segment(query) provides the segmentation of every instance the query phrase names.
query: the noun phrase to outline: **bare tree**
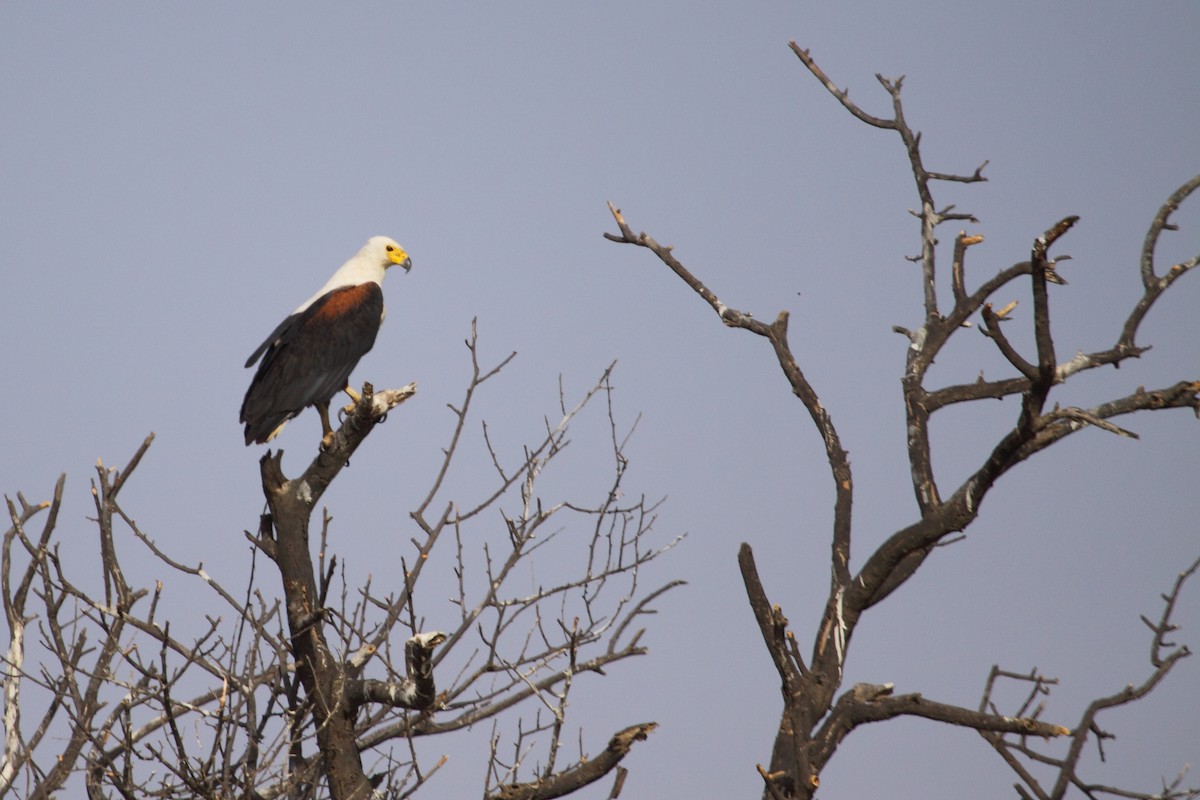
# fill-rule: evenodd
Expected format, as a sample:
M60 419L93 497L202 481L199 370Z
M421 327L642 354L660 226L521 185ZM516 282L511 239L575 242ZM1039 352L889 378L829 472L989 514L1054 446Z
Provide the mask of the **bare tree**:
M790 48L808 70L849 113L866 124L898 135L907 155L918 199L919 255L915 257L924 297L922 323L917 329L894 328L908 339L902 382L907 434L907 459L918 516L855 565L851 555L853 486L851 467L832 417L805 375L788 341L788 311L782 311L770 322L725 303L668 248L644 232L635 232L615 206L609 206L620 232L604 234L610 240L648 249L710 306L724 325L761 336L772 350L791 392L797 397L823 440L834 492L830 587L809 653L803 654L780 605L771 602L758 574L750 544L741 544L738 559L749 601L779 679L783 707L768 768L760 767L766 798L812 797L821 773L845 737L862 724L908 715L977 730L1015 771L1022 798L1061 798L1072 786L1093 797L1103 794L1136 798L1197 796L1178 781L1152 793L1090 784L1079 773L1079 760L1086 742L1109 736L1096 721L1103 710L1137 701L1157 686L1189 650L1168 642L1172 612L1184 581L1198 569L1196 563L1181 574L1157 622L1146 621L1154 636L1149 674L1110 696L1095 700L1073 727L1042 721L1038 699L1053 682L1039 673L1019 674L994 668L978 708L955 706L911 693L895 694L892 684L843 687L843 669L855 629L865 613L911 577L933 551L972 524L996 479L1022 462L1080 430L1092 428L1122 436L1136 436L1112 420L1137 412L1189 407L1200 415L1200 382L1194 377L1155 389L1137 387L1123 396L1100 399L1088 406L1050 404L1052 390L1079 373L1142 356L1148 348L1136 342L1139 326L1158 298L1200 261L1200 255L1164 269L1156 263L1156 248L1162 232L1175 230L1170 216L1200 185L1200 176L1186 182L1163 204L1147 232L1140 265L1143 289L1109 349L1059 359L1052 330L1048 285L1064 284L1051 251L1078 219L1072 215L1051 223L1043 234L1032 236L1029 256L973 285L967 278L966 255L984 237L963 231L953 238L949 275L950 303L938 300L946 276L938 277L939 231L944 224L979 223L972 215L935 203L933 188L940 183L970 184L984 181L984 165L967 175L930 171L923 162L920 136L906 122L901 96L902 80L876 76L892 104L889 116L873 116L852 101L794 41ZM929 421L934 414L953 405L1011 396L1021 398L1017 418L973 472L956 487L940 482L933 466ZM945 346L978 315L986 334L1011 366L1012 376L997 380L973 379L946 386L927 386L928 370ZM1023 355L1004 332L1013 307L993 308L993 297L1024 280L1032 302L1031 328L1034 352ZM995 708L991 692L1000 680L1028 682L1029 699L1013 712ZM1038 748L1042 741L1069 736L1069 750L1061 757ZM1038 781L1028 767L1031 762L1058 770L1053 782Z
M451 408L452 430L423 500L410 514L414 535L400 585L348 587L340 577L329 512L322 516L315 563L309 525L324 491L377 424L415 393L416 387L376 392L368 383L333 440L297 478L284 476L281 451L263 455L260 471L268 507L250 541L250 559L262 553L279 572L283 592L253 577L243 593L231 594L203 568L173 561L122 507L120 494L153 441L152 434L120 471L98 464L93 485L102 590L69 571L58 530L65 476L48 502L7 501L11 526L4 535L0 577L9 637L3 664L5 742L0 770L0 796L42 798L84 787L89 798L309 798L408 797L431 783L447 756L425 763L414 741L488 722L494 725L483 795L508 798L560 797L612 773L619 787L624 775L621 758L656 725L639 722L613 734L597 755L565 752L575 734L567 719L568 697L592 673L647 652L639 626L654 599L681 582L673 581L647 592L638 584L641 568L673 545L650 546L656 504L624 495L629 431L619 432L612 403L611 365L574 406L563 392L540 437L514 456L492 446L487 424L478 429L494 479L469 497L450 492L446 480L475 424L476 396L515 356L481 367L474 323L467 344L472 371L462 402ZM541 477L558 469L571 426L599 402L607 419L611 464L590 505L544 498ZM454 566L457 625L445 632L421 630L421 574L434 548ZM213 604L204 630L180 632L160 610L160 601L188 579L202 582ZM125 578L123 554L131 544L152 554L175 577L139 588ZM547 582L530 591L516 588L515 569L535 558Z

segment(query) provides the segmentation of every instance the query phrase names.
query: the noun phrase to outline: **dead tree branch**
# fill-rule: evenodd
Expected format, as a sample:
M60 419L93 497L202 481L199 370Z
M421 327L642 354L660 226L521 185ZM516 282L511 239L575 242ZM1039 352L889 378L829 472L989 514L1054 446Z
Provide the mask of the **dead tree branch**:
M860 724L907 714L974 728L998 736L1008 733L1061 736L1069 730L1025 716L1010 717L935 703L915 694L892 696L890 687L857 687L838 696L847 650L860 617L914 575L932 551L976 520L980 506L998 479L1018 464L1079 430L1093 428L1136 438L1136 433L1111 421L1135 412L1187 407L1200 416L1200 376L1191 376L1158 390L1137 387L1125 395L1082 406L1050 406L1053 390L1079 372L1141 356L1148 348L1136 345L1137 328L1151 306L1171 284L1200 261L1200 255L1160 273L1153 264L1160 233L1174 229L1170 215L1200 187L1200 176L1187 182L1168 198L1150 226L1142 256L1143 291L1111 348L1057 361L1048 285L1066 286L1056 267L1070 257L1050 253L1079 218L1066 216L1032 239L1029 259L1002 270L971 290L966 264L967 249L984 241L982 235L963 231L955 238L949 280L954 303L944 312L938 300L938 227L949 221L979 222L973 216L936 204L933 182L968 184L984 181L984 163L968 176L927 169L919 135L906 121L902 99L903 80L876 76L891 102L890 117L866 112L829 78L809 53L792 42L791 49L816 80L857 120L897 135L906 153L918 201L920 255L911 259L919 264L924 304L919 328L894 327L909 339L901 384L906 415L908 465L918 516L870 554L855 575L850 568L852 476L831 417L807 380L787 341L788 311L781 311L770 325L723 302L672 250L644 232L635 232L614 204L608 204L619 233L604 233L608 240L649 250L714 310L724 325L748 330L768 340L793 394L800 399L823 441L835 492L830 593L823 609L807 664L800 656L782 609L767 600L748 545L743 544L738 557L750 605L777 673L784 702L770 767L764 771L764 797L811 796L821 770L843 737ZM968 479L946 492L935 471L930 423L932 415L948 405L1020 394L1020 410L1010 430L986 453ZM926 386L929 369L954 335L967 328L976 313L982 314L983 330L1015 370L1016 376L931 389ZM996 311L992 303L999 290L1028 275L1033 355L1022 355L1002 329L1015 303Z
M614 770L635 742L645 740L656 727L657 723L641 723L627 728L614 734L605 750L596 757L582 762L549 778L524 784L510 784L501 787L494 793L487 796L493 800L549 800L567 795L595 782Z
M1099 726L1097 719L1101 712L1133 703L1147 695L1163 681L1178 662L1192 654L1188 647L1165 642L1164 635L1178 629L1171 619L1183 586L1200 568L1199 558L1179 574L1170 592L1162 596L1164 607L1157 623L1141 617L1153 634L1150 651L1151 673L1139 683L1130 683L1111 695L1093 700L1087 707L1070 735L1070 744L1065 755L1058 756L1042 752L1024 735L1019 731L980 730L984 738L1014 771L1022 782L1019 787L1032 796L1049 800L1060 800L1074 787L1089 797L1106 795L1137 800L1184 800L1200 796L1200 787L1183 787L1186 766L1173 782L1157 792L1143 792L1090 782L1080 774L1080 762L1090 739L1103 749L1103 740L1114 737ZM993 692L998 678L1031 682L1033 689L1018 713L1025 713L1036 698L1048 695L1055 681L1045 679L1035 670L1028 675L1015 674L993 667L981 701L981 708L994 708ZM1030 768L1033 764L1052 767L1055 771L1052 781L1038 780ZM1044 707L1039 703L1035 715Z

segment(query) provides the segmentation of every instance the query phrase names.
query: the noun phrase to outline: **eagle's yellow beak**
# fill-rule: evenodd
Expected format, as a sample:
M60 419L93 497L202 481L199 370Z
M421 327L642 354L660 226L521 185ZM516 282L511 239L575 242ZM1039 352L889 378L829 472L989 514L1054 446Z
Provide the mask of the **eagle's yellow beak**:
M411 259L402 248L396 247L388 249L388 257L392 263L398 265L407 272L411 269L412 264Z

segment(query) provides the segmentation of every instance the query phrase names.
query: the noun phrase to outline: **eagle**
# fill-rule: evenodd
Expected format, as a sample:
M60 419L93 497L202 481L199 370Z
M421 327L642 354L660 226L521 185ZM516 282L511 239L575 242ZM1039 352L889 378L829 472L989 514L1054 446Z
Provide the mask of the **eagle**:
M358 397L347 381L360 359L372 348L385 313L381 284L389 267L397 265L409 272L412 260L398 243L385 236L374 236L333 274L323 287L282 321L244 363L247 369L260 362L241 406L240 421L244 423L245 445L266 443L276 436L287 421L299 415L305 407L316 406L323 429L322 447L328 447L334 435L328 418L331 399L343 389L357 402Z

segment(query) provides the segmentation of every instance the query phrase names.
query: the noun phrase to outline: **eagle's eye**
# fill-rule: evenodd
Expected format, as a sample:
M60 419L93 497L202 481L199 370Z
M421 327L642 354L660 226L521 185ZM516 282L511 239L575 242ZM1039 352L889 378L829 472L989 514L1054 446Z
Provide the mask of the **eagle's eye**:
M386 248L387 252L392 252L394 249L392 245L387 245Z

